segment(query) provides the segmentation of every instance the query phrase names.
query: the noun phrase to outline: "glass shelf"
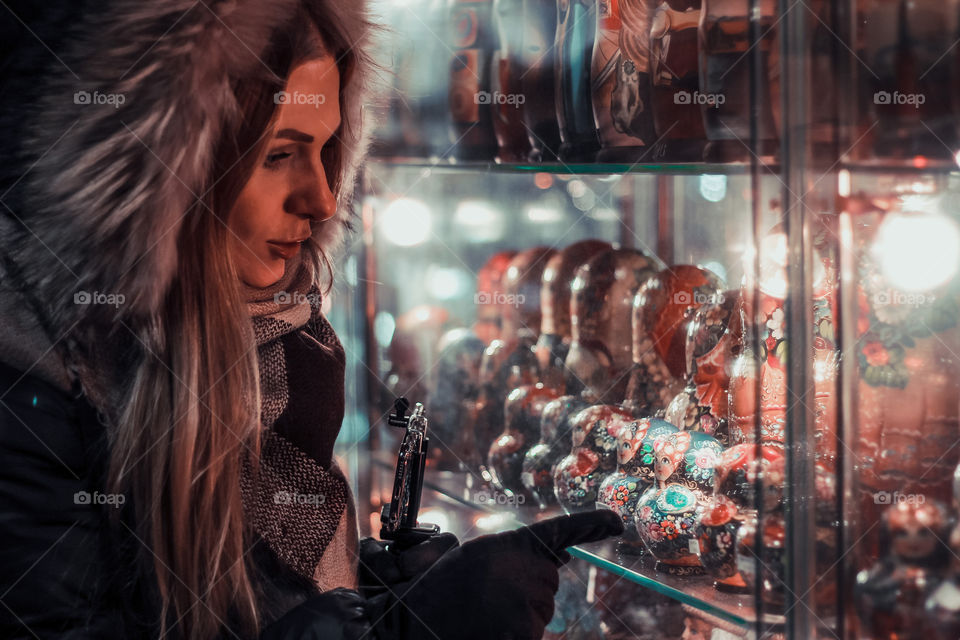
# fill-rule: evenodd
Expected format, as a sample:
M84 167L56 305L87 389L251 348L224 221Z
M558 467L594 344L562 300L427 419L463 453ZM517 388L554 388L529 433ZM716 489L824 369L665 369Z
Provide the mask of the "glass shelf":
M568 548L571 555L606 571L680 602L739 626L747 627L757 624L757 614L753 604L753 594L730 594L717 591L710 577L677 577L657 572L654 568L654 559L644 556L618 554L615 540ZM446 505L488 514L504 514L506 508L496 505L495 500L483 504L469 498L476 490L470 487L470 474L445 471L426 470L423 490L437 493ZM510 508L516 526L564 513L556 507L543 511L533 508ZM372 457L376 466L392 475L397 460L393 456L377 453ZM784 623L784 616L765 614L762 621L765 627L776 627Z
M371 157L369 161L372 164L396 167L420 168L444 172L457 171L512 173L546 173L564 175L604 175L627 174L697 175L708 174L739 175L750 174L751 164L747 162L713 163L696 162L692 163L654 163L648 162L626 163L565 163L561 162L549 163L498 163L490 161L458 161L441 158L399 158ZM761 163L760 170L766 173L774 174L779 173L779 165Z

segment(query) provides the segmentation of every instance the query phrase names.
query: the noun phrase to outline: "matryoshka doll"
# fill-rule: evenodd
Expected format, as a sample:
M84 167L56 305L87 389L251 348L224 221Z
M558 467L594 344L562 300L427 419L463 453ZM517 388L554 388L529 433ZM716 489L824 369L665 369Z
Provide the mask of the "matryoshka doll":
M458 470L464 454L463 447L464 433L472 433L476 414L476 404L479 388L479 374L481 359L486 345L469 329L458 328L446 332L441 338L437 346L439 353L434 385L430 392L427 412L430 418L430 433L431 441L428 464L436 464L437 468L444 470Z
M477 273L477 288L475 298L477 306L476 319L473 329L478 338L486 345L499 338L502 330L503 316L502 312L504 287L503 279L511 260L516 255L516 251L503 251L492 255Z
M560 146L560 138L555 101L554 72L554 60L557 54L554 44L557 25L556 0L523 0L523 48L524 66L520 80L520 86L524 101L523 115L531 149L530 162L556 161Z
M555 251L546 247L537 247L519 252L510 263L503 281L505 290L502 295L503 324L501 338L492 342L485 351L481 364L480 380L481 384L477 407L477 419L474 435L476 446L474 459L484 480L490 481L489 473L486 469L486 459L491 445L504 428L504 404L509 393L519 386L537 383L539 375L534 349L540 326L540 305L539 300L541 276L546 264Z
M701 112L701 101L716 101L722 98L701 92L699 84L697 37L701 11L701 0L665 0L658 5L651 20L650 55L654 123L658 141L654 159L661 158L681 162L702 160L706 139Z
M691 548L691 543L696 541L699 521L705 510L708 497L712 491L714 468L722 452L722 448L715 438L701 432L682 431L658 438L654 443L656 485L645 492L638 501L636 526L640 537L652 555L657 558L656 570L676 575L702 575L705 570Z
M448 45L451 52L449 67L450 78L448 95L449 115L451 124L449 142L454 145L454 156L466 160L490 160L496 155L497 143L493 127L493 100L480 100L479 96L490 93L493 73L492 64L498 38L494 21L492 0L452 0L449 4L448 25Z
M593 97L593 111L602 148L596 157L599 162L629 162L636 161L648 155L656 138L654 128L650 86L650 30L652 15L652 0L597 0L597 33L593 51L591 78Z
M653 443L661 436L677 432L677 428L668 422L655 418L645 418L627 423L620 428L617 438L617 470L604 479L599 490L598 503L610 508L621 516L625 526L625 532L621 541L620 550L627 553L638 552L643 548L639 544L635 524L637 502L642 494L654 484L654 459Z
M597 500L599 485L608 474L615 470L617 463L617 436L620 429L633 419L626 411L612 405L596 405L582 410L569 420L572 431L572 445L570 453L557 463L554 469L554 484L557 500L567 512L593 509Z
M713 498L701 519L698 534L699 557L707 572L716 579L715 586L720 591L746 593L750 589L739 572L737 562L737 535L742 524L748 519L755 520L757 516L756 494L758 483L762 482L766 499L765 511L772 511L780 507L783 487L768 487L768 483L781 481L785 460L783 451L777 447L749 444L739 444L725 450L716 466Z
M712 96L714 100L700 104L708 143L704 158L710 161L745 161L750 159L751 122L755 122L757 130L757 154L764 158L772 158L778 147L778 121L774 113L779 111L779 40L776 25L777 9L775 0L761 0L755 5L748 0L702 0L701 20L698 31L700 90L705 96ZM771 96L753 103L751 95L751 71L754 67L750 56L759 57L761 71L757 75L759 96ZM754 6L759 10L753 17L753 22L758 23L760 36L756 44L752 45L750 32L751 16ZM823 91L822 82L814 93Z
M505 417L505 430L492 444L488 453L487 464L495 488L513 496L523 496L523 504L534 505L533 495L526 490L521 480L522 468L525 454L539 439L541 418L545 405L559 396L558 391L541 383L531 385L524 385L513 390L507 398L504 411Z
M640 287L633 301L632 330L632 351L633 365L624 405L639 415L652 415L665 409L671 400L683 390L686 368L687 330L689 322L693 317L692 312L707 303L715 303L720 296L722 286L719 279L709 271L693 265L672 265L652 277Z
M730 376L728 370L733 358L733 339L727 330L736 304L736 299L731 293L723 294L717 293L718 299L694 312L686 336L686 366L687 386L671 402L665 412L665 418L683 429L704 432L714 436L725 446L740 443L732 438L728 426L728 393Z
M598 240L583 240L569 246L550 258L543 272L540 298L541 306L541 317L540 334L535 349L541 374L540 381L549 386L563 389L565 385L563 370L564 363L571 340L571 328L570 311L573 279L578 268L596 254L612 248L609 243Z
M868 559L877 552L875 532L867 531L877 521L883 506L877 495L920 495L945 502L951 499L951 475L958 462L957 438L960 431L960 360L957 356L960 339L960 283L955 260L960 234L956 221L937 211L934 204L908 211L898 200L854 198L847 202L853 224L853 248L856 264L856 308L848 310L856 327L854 355L857 372L856 431L851 443L858 470L861 520L866 537L860 549Z
M857 609L864 636L881 640L925 640L936 636L934 621L925 610L926 601L942 579L949 553L945 543L948 533L948 515L942 504L935 500L919 501L902 501L889 507L882 516L883 548L889 549L888 554L868 570L861 571L857 576L855 589Z
M555 83L555 103L561 140L560 155L564 162L592 162L599 148L599 141L593 116L590 74L592 53L596 35L596 0L557 0L556 58L554 63Z
M566 395L548 402L542 411L540 427L540 441L525 454L522 469L521 479L524 486L536 499L542 509L556 503L553 479L554 466L572 450L572 428L569 423L570 418L589 404L578 396Z
M499 38L499 47L494 55L491 84L491 105L493 112L493 126L498 146L497 161L503 163L526 162L530 149L523 118L525 101L507 98L521 94L520 79L525 72L522 58L523 20L523 0L493 0L493 10Z
M396 319L396 327L387 353L392 364L385 384L392 396L384 401L384 408L392 406L393 398L403 396L425 404L429 402L428 391L432 387L433 371L437 355L437 345L441 336L449 326L449 314L444 308L422 305L406 311Z
M612 249L596 255L578 269L572 287L571 321L572 339L564 367L568 392L581 394L587 400L594 403L614 404L623 401L632 365L631 322L633 298L640 285L664 266L660 261L634 249Z

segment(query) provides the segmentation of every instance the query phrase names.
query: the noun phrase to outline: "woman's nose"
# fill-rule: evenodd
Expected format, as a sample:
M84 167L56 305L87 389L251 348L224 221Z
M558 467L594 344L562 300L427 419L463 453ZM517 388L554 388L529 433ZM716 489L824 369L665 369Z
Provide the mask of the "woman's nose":
M328 220L336 214L337 206L337 200L331 189L326 175L322 166L318 166L316 170L307 175L303 176L302 182L291 196L289 203L288 211L301 216L307 216L318 222Z

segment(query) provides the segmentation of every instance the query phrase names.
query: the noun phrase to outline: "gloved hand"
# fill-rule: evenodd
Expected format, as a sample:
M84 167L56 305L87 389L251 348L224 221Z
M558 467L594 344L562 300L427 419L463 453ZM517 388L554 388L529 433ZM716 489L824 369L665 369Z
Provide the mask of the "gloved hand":
M396 584L412 580L428 569L448 551L460 543L453 533L440 533L399 552L389 548L389 543L369 537L360 540L358 566L360 593L366 597L371 597Z
M558 568L571 559L565 547L598 540L623 533L622 519L610 510L601 510L554 518L504 533L480 536L448 551L428 570L414 580L394 586L385 597L367 600L367 617L374 621L378 640L540 640L545 626L553 616L553 598L559 583Z

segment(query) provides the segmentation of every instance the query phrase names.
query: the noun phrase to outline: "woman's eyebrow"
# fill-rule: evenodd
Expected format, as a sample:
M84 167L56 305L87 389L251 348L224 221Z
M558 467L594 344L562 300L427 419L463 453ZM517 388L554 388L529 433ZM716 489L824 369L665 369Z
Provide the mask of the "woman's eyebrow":
M278 131L275 137L278 138L284 138L305 143L311 143L314 141L314 137L298 130L288 128Z

